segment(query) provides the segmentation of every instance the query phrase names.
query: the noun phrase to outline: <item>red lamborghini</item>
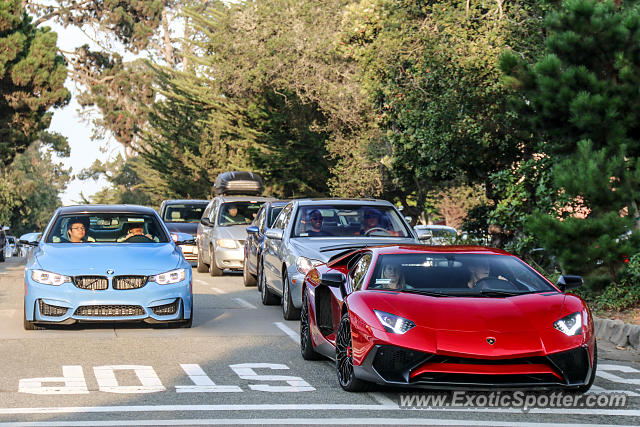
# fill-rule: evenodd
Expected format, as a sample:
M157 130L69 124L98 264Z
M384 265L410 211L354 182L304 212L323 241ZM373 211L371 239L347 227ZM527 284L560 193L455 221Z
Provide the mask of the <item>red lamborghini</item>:
M335 360L339 384L347 391L365 390L374 383L380 384L444 389L459 388L558 388L586 393L595 379L597 352L591 314L585 302L577 296L563 292L583 284L579 276L561 276L555 286L520 259L502 250L470 246L454 246L444 247L415 245L375 247L354 250L310 271L305 279L301 317L300 338L302 356L309 361L324 356Z

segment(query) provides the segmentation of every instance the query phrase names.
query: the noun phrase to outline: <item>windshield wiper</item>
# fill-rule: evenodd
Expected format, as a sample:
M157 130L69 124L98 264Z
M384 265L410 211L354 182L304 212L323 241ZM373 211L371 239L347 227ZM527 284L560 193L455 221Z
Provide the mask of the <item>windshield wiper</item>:
M503 297L521 295L528 293L529 292L522 292L502 290L483 289L479 291L479 296L488 297Z
M418 289L409 289L403 288L405 289L393 289L400 292L413 293L423 295L439 297L450 297L455 295L453 295L444 293L436 291L430 291Z

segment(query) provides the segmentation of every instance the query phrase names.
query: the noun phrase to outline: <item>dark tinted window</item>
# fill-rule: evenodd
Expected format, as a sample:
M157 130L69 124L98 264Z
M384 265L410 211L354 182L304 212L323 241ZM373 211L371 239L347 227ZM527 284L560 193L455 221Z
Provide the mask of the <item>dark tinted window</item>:
M236 201L232 202L228 202L221 204L220 211L218 218L218 224L222 226L226 226L244 224L250 224L256 217L258 212L264 203L265 202L249 201Z

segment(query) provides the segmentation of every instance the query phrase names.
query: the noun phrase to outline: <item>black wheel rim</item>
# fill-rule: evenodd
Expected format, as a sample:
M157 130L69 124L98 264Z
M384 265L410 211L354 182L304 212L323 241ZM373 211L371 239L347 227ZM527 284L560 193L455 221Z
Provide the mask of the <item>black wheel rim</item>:
M347 320L342 320L340 324L336 341L336 361L338 378L342 386L346 386L352 381L353 375L353 366L351 350L351 335L349 321Z
M305 291L303 297L301 313L300 334L300 340L301 350L304 352L307 348L307 337L310 337L309 312L308 311L308 299Z

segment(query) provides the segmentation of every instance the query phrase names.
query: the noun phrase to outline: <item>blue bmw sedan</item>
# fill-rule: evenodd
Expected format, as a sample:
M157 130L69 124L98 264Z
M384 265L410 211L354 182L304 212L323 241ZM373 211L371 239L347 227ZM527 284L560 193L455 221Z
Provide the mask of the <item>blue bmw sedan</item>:
M78 322L123 321L142 321L150 323L166 323L187 328L192 326L192 272L178 245L194 243L188 235L179 234L185 240L175 242L154 209L132 205L82 205L58 208L49 222L40 241L31 244L37 246L29 258L25 270L24 328L28 330L38 329L46 324L70 324Z

